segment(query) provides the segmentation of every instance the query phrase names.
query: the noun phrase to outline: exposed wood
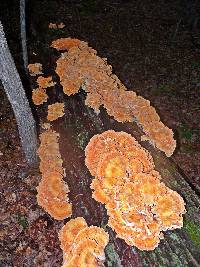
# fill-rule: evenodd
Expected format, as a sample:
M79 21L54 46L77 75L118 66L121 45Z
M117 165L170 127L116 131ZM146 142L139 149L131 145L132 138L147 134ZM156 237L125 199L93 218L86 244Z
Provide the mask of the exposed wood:
M37 143L36 124L24 90L20 77L18 73L7 43L1 22L0 23L0 79L2 82L4 89L11 104L15 115L22 144L23 150L25 154L26 158L29 163L37 163Z
M69 197L73 205L73 217L82 216L86 219L89 225L91 224L103 227L110 233L110 242L106 250L107 266L140 267L138 266L181 267L195 267L200 266L200 218L199 214L200 200L196 194L191 188L183 176L179 173L176 165L162 153L145 142L140 142L144 146L150 151L154 159L157 170L161 173L163 180L167 186L176 191L185 199L187 212L184 216L184 227L179 230L168 231L164 233L164 238L160 243L158 248L151 252L141 251L136 248L126 245L122 239L116 238L115 234L110 228L106 226L108 218L104 206L92 199L90 185L92 178L84 162L85 157L84 152L85 147L93 135L109 129L113 129L117 131L125 131L131 134L140 141L141 131L134 123L125 123L127 124L118 123L111 118L103 110L98 116L90 109L85 106L83 100L80 96L64 97L66 116L54 122L53 128L60 133L60 148L66 170L66 179L70 189Z

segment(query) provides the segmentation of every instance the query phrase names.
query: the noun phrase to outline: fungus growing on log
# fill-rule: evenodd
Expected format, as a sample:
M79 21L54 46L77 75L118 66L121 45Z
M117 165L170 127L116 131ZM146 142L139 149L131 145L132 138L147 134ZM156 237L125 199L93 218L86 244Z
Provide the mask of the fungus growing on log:
M182 198L179 194L165 186L161 180L161 176L154 168L154 163L150 153L145 150L131 135L123 132L117 132L110 130L100 134L96 135L92 137L85 150L86 159L85 160L86 165L95 178L92 182L91 187L93 190L93 198L101 203L105 204L109 217L108 225L114 229L118 237L124 239L127 244L131 246L135 246L141 250L152 250L156 248L163 236L162 231L175 229L183 227L183 218L182 216L185 212L185 204Z
M46 92L46 88L53 86L55 84L52 80L52 76L48 77L39 76L37 79L37 83L39 87L37 89L33 89L32 94L32 99L34 104L36 105L40 105L44 103L45 102L47 102L48 96Z
M59 233L59 239L61 243L61 248L63 251L63 267L85 267L89 266L94 267L102 266L105 259L104 248L108 244L109 238L108 234L101 228L94 226L88 227L86 221L81 217L76 217L78 218L72 219L63 226Z
M45 102L47 102L48 96L46 93L46 91L42 88L38 87L40 88L33 89L32 94L32 99L34 104L36 105L40 105L44 103Z
M63 51L67 50L68 52L63 53L57 61L56 73L58 74L64 93L69 96L78 92L81 86L87 93L85 104L92 108L98 113L101 105L103 105L107 111L107 113L119 122L131 122L136 121L140 127L141 126L147 137L142 139L148 140L159 149L163 151L167 156L171 156L176 146L176 142L173 137L173 132L160 121L160 118L155 109L151 106L149 101L140 96L137 96L135 92L127 91L127 89L118 78L116 75L112 74L112 67L108 64L106 59L98 57L96 50L89 47L86 42L83 42L77 39L64 38L53 41L51 46L57 49Z
M79 39L67 38L61 38L59 39L58 39L52 42L51 47L52 47L58 50L58 51L62 51L69 50L69 49L82 43Z
M64 114L64 103L55 103L53 104L48 106L48 114L47 118L49 121L53 121L60 117L62 117Z
M42 74L43 74L42 69L42 64L40 63L36 63L32 64L29 64L27 68L28 68L29 74L32 76L36 76Z
M66 26L65 25L62 21L61 23L57 24L59 23L49 23L48 27L50 28L48 29L62 29Z
M52 76L47 77L39 76L37 79L37 83L39 87L44 88L46 88L51 87L55 85L55 82L52 81Z
M136 159L141 162L145 171L149 172L154 169L154 165L153 160L150 154L146 149L142 148L139 144L130 134L123 132L118 133L112 130L104 132L101 134L93 136L87 146L85 150L86 160L86 165L90 171L93 176L96 176L97 170L99 164L98 163L103 160L103 157L107 154L115 152L121 157L123 157L121 153L126 154L128 158ZM123 161L125 159L120 159Z
M63 170L61 156L59 150L59 146L58 142L59 134L49 128L40 135L40 139L41 143L38 152L40 159L40 170L42 175L42 179L37 188L37 193L38 191L37 198L38 204L44 208L52 217L58 220L61 220L71 216L72 212L72 207L69 202L68 195L69 190L67 185L63 179L65 175L64 168Z

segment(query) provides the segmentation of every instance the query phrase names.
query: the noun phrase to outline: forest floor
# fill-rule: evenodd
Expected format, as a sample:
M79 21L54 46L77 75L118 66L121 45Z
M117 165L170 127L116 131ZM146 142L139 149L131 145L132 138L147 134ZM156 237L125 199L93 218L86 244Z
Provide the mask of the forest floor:
M112 66L114 72L128 88L149 99L165 124L175 132L175 136L178 143L176 151L171 158L177 164L191 186L200 193L200 62L200 51L195 48L191 41L190 33L184 23L177 27L180 16L181 8L173 2L165 4L164 1L145 1L99 1L89 1L67 4L63 1L34 1L29 8L33 10L30 16L29 43L29 53L31 64L38 61L45 65L47 74L55 58L49 47L52 40L62 37L74 37L88 42L98 53L102 57L106 57ZM9 103L1 87L0 89L0 164L1 204L2 212L0 219L3 223L0 229L1 252L0 259L0 266L6 267L29 266L45 266L53 267L60 266L62 261L62 253L59 247L57 233L61 223L51 220L47 214L36 205L36 187L40 179L39 170L28 168L21 150L16 123ZM67 27L58 30L48 29L49 22L56 23L63 22ZM10 44L14 43L11 37ZM48 223L48 231L45 229Z

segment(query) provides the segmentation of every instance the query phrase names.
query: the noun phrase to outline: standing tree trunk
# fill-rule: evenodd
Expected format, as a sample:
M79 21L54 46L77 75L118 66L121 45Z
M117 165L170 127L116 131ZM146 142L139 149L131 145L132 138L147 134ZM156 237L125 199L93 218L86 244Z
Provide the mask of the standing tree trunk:
M0 23L0 79L2 82L5 91L13 109L17 123L20 137L22 144L23 150L25 154L26 158L29 163L36 163L37 159L37 143L36 124L32 114L31 108L30 107L20 78L13 59L8 46L3 29L1 22Z
M23 55L24 69L27 74L28 59L27 46L26 29L26 15L25 17L26 11L26 0L20 0L20 25L21 31L20 29L21 34L21 38L22 52Z

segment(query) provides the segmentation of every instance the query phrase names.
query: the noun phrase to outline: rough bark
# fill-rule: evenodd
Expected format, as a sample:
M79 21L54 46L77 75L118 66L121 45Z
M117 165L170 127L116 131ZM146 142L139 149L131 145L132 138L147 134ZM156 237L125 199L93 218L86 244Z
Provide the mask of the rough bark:
M0 79L2 82L5 91L13 109L17 123L22 145L26 158L29 163L36 163L37 159L37 152L36 154L37 147L37 143L36 124L32 114L32 112L28 102L22 83L11 54L7 43L1 22L0 23Z

